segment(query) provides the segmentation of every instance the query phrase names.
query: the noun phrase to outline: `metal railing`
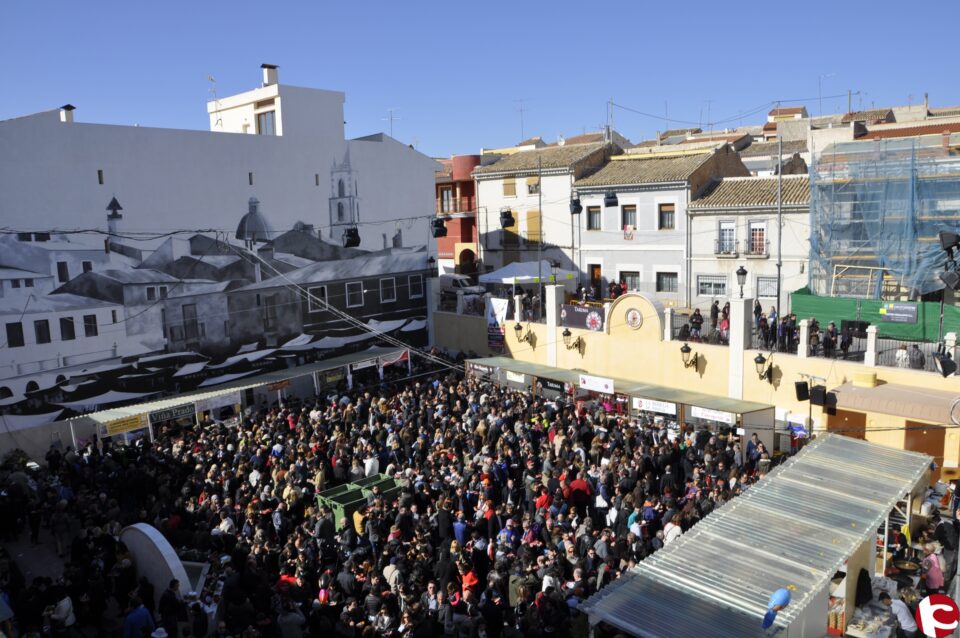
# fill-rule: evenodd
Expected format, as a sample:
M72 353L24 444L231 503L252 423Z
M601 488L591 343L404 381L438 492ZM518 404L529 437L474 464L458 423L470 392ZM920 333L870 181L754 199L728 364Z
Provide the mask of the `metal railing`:
M714 254L717 256L734 258L739 256L738 246L736 241L731 239L727 240L721 239L716 239L714 242Z
M437 204L436 205L437 213L441 215L464 212L476 212L476 196L456 198L448 200L437 198Z
M698 332L690 322L691 312L674 310L671 314L671 339L677 341L684 341L710 344L715 345L729 345L729 329L721 331L719 320L717 328L712 327L709 316L704 316L704 321Z
M768 257L770 253L769 248L770 244L769 240L764 240L760 241L754 240L745 240L744 245L744 255L751 257Z
M878 334L876 347L877 361L878 366L930 371L935 373L935 355L942 351L942 344L930 342L913 341L884 337Z

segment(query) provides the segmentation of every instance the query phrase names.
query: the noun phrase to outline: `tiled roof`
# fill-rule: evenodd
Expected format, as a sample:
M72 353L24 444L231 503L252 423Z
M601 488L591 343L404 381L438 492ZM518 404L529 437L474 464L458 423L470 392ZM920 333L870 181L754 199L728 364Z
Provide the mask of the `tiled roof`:
M564 139L564 145L588 144L591 143L599 143L603 141L604 133L602 132L593 132L570 137Z
M700 209L777 206L777 177L728 177L714 182L702 196L690 203L689 209ZM782 179L782 203L788 206L809 205L810 196L809 179L807 175L791 176L784 175Z
M677 136L685 136L702 132L701 128L693 127L695 128L690 128L670 129L660 133L659 138L661 140Z
M538 169L538 159L543 169L568 168L603 148L604 144L589 144L583 145L563 146L524 151L505 156L496 162L488 165L475 168L473 174L478 175L527 171Z
M746 133L722 133L698 135L691 137L680 142L680 144L688 144L704 142L735 142L747 137Z
M932 108L928 109L929 116L934 117L939 117L960 116L960 106L954 106L952 107L948 107Z
M516 146L520 147L525 146L531 145L535 145L539 143L543 143L541 136L534 136L518 143Z
M804 107L800 106L801 107L784 107L770 110L768 114L770 116L776 116L791 115L802 114L806 111Z
M610 161L597 172L576 182L575 186L580 187L653 183L678 182L687 180L696 170L713 156L712 151L694 154L675 156L657 156L629 155L627 159Z
M864 135L856 139L858 140L885 139L891 138L910 137L924 135L933 135L945 133L955 133L960 132L960 122L944 122L942 123L924 124L912 127L902 128L876 129L869 131Z
M764 142L754 143L747 147L739 151L740 157L748 157L774 155L778 154L778 142ZM784 156L789 156L795 153L802 153L807 151L807 145L805 140L796 140L794 141L784 141L782 144L782 152Z
M768 122L763 125L762 129L763 131L767 131L776 130L777 128L777 123L775 122Z
M872 122L877 121L884 121L892 114L892 110L888 108L881 108L848 113L844 115L841 121L845 123L849 122L860 121Z

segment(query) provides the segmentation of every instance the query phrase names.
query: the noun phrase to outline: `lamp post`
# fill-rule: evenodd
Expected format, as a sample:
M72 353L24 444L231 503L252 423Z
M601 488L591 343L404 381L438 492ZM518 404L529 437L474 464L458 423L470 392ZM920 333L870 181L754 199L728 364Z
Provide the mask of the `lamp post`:
M736 272L737 281L740 289L740 297L742 300L744 296L743 289L746 282L747 270L741 265Z
M559 270L559 262L555 260L551 262L551 268L552 282L555 284L559 283L557 279Z

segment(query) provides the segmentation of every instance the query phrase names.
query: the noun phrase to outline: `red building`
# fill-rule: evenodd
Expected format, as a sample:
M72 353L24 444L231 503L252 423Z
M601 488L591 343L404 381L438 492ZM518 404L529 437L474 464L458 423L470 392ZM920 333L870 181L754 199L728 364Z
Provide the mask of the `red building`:
M439 264L442 272L453 272L471 275L477 273L478 237L476 225L477 209L475 183L472 176L472 170L481 163L481 155L458 155L451 158L438 160L444 168L436 172L436 213L446 220L447 236L437 239Z

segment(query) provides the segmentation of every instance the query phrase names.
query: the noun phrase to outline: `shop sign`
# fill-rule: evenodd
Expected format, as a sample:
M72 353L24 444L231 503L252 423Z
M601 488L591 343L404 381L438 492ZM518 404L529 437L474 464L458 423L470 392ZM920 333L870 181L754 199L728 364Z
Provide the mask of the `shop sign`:
M879 310L881 322L905 324L916 324L918 319L917 304L901 303L885 303Z
M154 411L149 414L149 421L151 425L167 421L175 420L187 417L194 417L195 413L195 407L194 403L187 403L187 404L176 406L166 409Z
M373 358L365 361L361 361L356 363L351 364L351 371L355 371L375 366L377 365L377 359Z
M563 393L565 390L564 383L547 379L541 378L539 380L540 385L543 389Z
M581 388L592 391L609 394L612 394L614 389L614 383L612 379L584 374L580 374L578 384Z
M279 391L288 388L290 384L290 380L283 380L277 382L271 383L266 386L267 391Z
M104 436L112 436L148 427L149 421L147 414L139 414L106 422L103 426L105 432Z
M236 391L198 401L194 404L196 413L200 414L209 410L214 410L223 407L242 404L241 391Z
M635 410L659 413L663 414L676 415L677 411L675 403L661 401L634 397L633 402L633 406Z
M511 381L517 383L523 384L526 382L526 378L525 374L511 371L505 371L505 376L507 381Z
M587 330L597 332L603 331L605 319L605 310L603 307L583 306L568 304L564 304L561 309L560 322L562 326L567 327Z
M735 415L731 413L693 406L690 413L692 418L700 418L705 420L729 424L731 425L735 423Z
M329 384L332 383L336 383L344 379L345 375L344 370L340 368L331 370L330 370L325 373L324 378L325 382Z
M484 376L491 374L492 370L489 366L478 364L473 363L469 364L471 371L475 374Z

